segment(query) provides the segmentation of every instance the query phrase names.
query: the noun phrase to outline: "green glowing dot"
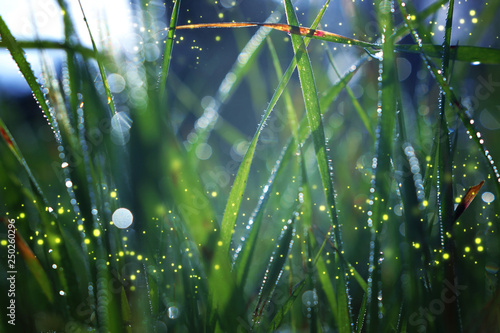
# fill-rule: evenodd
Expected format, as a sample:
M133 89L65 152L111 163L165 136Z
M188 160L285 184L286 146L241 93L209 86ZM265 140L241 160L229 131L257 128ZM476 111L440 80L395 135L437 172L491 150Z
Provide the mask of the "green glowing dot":
M481 244L481 240L482 242L481 238L477 237L475 240L476 245L477 244Z
M478 252L483 252L484 248L484 247L480 245L480 246L477 247Z
M100 230L96 229L94 229L93 232L94 237L99 237L100 235Z
M44 242L43 239L39 239L37 242L38 245L43 245Z

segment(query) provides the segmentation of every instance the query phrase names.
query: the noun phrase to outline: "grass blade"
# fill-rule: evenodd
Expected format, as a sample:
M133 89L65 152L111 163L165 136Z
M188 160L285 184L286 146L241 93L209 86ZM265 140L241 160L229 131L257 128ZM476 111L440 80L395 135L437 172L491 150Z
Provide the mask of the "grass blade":
M286 224L283 228L280 236L276 244L276 248L270 258L268 266L266 270L262 285L259 293L258 300L253 316L254 324L259 323L264 309L270 300L283 272L285 263L288 257L288 254L293 245L293 237L295 234L295 228L294 224L298 214L294 212L292 218L288 220Z
M163 64L159 80L160 85L159 89L160 97L160 101L164 101L166 82L170 64L171 57L174 41L175 32L178 18L181 0L175 0L174 5L171 16L168 32L167 40L165 44L163 59Z
M344 80L340 75L334 63L333 55L329 48L325 48L329 61L336 74L340 79L340 81L345 88L350 98L353 105L364 125L371 137L375 139L375 135L373 132L371 124L369 117L366 112L361 106L359 102L356 98L351 88L346 84Z
M375 172L374 184L371 190L373 197L372 214L368 222L371 232L369 281L367 307L367 332L376 332L381 330L382 288L380 260L381 245L379 235L384 220L387 215L392 175L391 166L391 158L393 151L394 132L396 112L395 97L395 80L396 76L395 69L393 25L393 1L379 1L378 16L379 29L383 34L383 43L382 47L383 57L379 66L379 122L377 131L376 156L373 161Z
M34 97L39 105L48 121L49 125L55 130L57 129L56 121L47 103L41 87L36 78L27 59L26 59L24 50L19 45L8 28L2 17L0 15L0 36L3 42L11 54L19 69L29 86L32 92ZM56 140L59 134L56 131Z
M321 30L318 30L312 27L310 28L303 27L293 24L266 23L244 22L233 22L231 23L211 23L193 24L177 26L176 29L186 29L209 28L233 28L254 27L258 26L265 27L285 32L291 34L304 37L309 37L315 39L331 42L366 47L377 47L379 45L343 36L333 33Z
M80 7L91 41L95 56L101 76L103 84L107 98L107 102L110 107L112 114L116 114L117 112L109 86L104 66L99 53L89 25L82 5L80 0L78 0Z
M291 35L295 55L298 57L298 70L303 97L306 109L307 117L313 141L317 161L325 194L330 216L334 230L336 245L343 252L340 223L337 218L335 196L325 142L326 142L321 116L320 106L316 87L312 69L308 54L302 37L298 35ZM337 284L338 302L337 306L338 316L337 326L340 332L348 332L351 330L350 309L347 292L348 287L346 279L346 270L343 262L339 260L339 279ZM298 25L298 21L293 7L290 0L285 0L284 2L288 23L294 26Z

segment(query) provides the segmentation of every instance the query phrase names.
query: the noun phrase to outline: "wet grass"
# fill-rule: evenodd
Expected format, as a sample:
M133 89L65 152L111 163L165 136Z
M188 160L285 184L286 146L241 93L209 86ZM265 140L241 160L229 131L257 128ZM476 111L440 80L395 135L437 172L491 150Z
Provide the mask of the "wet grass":
M416 10L413 3L383 0L373 4L343 3L350 34L337 34L328 19L334 5L327 1L319 7L285 1L276 8L261 7L269 16L266 22L248 24L237 4L220 24L185 22L185 3L177 0L167 6L168 17L157 16L147 3L132 3L134 20L147 29L138 29L136 51L118 50L99 42L96 32L87 26L92 45L91 49L75 43L75 18L64 14L64 42L16 40L0 16L0 46L10 52L46 119L25 121L16 107L0 94L0 190L2 230L1 251L1 306L5 308L15 299L15 327L10 316L0 318L1 331L203 332L284 331L393 332L498 331L499 209L500 177L494 158L498 158L497 74L500 63L498 38L487 31L499 6L492 3L479 8L444 0ZM23 50L39 49L43 73L35 75ZM57 71L47 51L55 48L66 51L62 71ZM220 46L221 38L234 39L237 47ZM463 30L470 34L457 42L453 36ZM66 1L57 1L63 13L69 13ZM159 26L168 27L162 36ZM15 298L8 293L15 286Z

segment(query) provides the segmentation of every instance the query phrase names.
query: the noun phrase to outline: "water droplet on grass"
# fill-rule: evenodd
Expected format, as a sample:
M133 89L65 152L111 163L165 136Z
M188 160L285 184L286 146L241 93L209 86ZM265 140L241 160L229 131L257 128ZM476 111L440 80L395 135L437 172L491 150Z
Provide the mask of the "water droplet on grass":
M174 319L178 318L180 313L179 309L175 306L170 306L168 309L168 316L170 319Z

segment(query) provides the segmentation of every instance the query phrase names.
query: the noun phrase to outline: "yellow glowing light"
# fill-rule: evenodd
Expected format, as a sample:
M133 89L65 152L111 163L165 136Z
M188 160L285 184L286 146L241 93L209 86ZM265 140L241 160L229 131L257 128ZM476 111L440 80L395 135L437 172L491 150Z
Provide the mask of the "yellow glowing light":
M96 229L94 229L93 232L94 237L99 237L100 235L100 230Z
M482 239L478 237L475 239L475 243L478 244L480 244L482 240L480 240Z

